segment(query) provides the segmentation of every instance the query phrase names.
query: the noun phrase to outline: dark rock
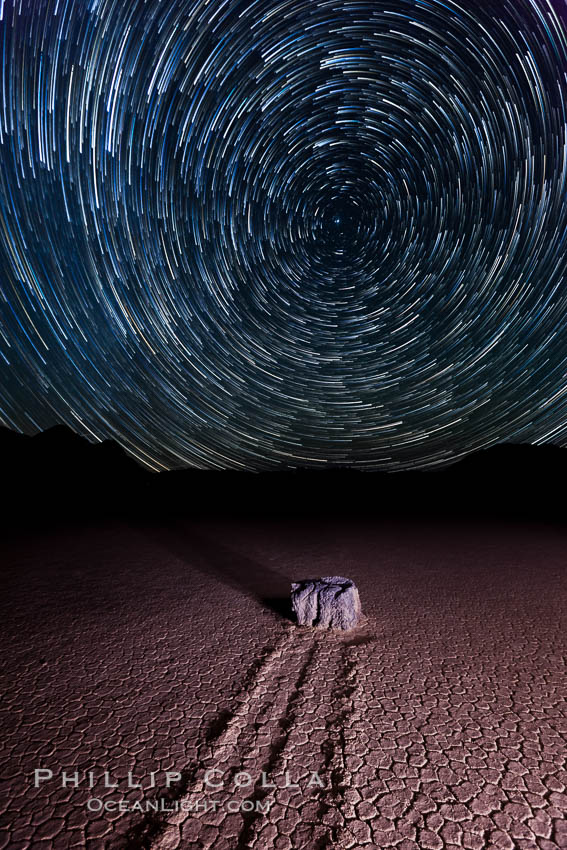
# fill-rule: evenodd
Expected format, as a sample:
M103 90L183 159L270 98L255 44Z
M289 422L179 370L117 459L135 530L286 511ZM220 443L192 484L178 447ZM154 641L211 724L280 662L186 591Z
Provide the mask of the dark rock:
M307 625L319 628L329 628L346 630L354 628L360 619L361 613L359 594L354 582L347 578L336 576L313 579L308 579L292 583L291 600L293 610L297 617L298 625Z

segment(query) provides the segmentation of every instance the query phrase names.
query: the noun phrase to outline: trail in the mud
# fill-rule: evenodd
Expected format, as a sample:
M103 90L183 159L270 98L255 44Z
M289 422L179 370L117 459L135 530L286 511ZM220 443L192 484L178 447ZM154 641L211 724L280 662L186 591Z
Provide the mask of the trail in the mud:
M346 634L290 627L276 646L268 652L252 679L244 687L215 737L202 743L200 759L182 795L176 799L176 811L162 820L148 820L145 832L139 832L131 842L158 850L175 850L183 847L206 848L270 848L277 837L292 846L316 848L339 847L346 825L345 814L349 807L344 795L350 784L349 741L345 732L354 715L360 683L357 674L357 649L375 639L368 621L355 632Z

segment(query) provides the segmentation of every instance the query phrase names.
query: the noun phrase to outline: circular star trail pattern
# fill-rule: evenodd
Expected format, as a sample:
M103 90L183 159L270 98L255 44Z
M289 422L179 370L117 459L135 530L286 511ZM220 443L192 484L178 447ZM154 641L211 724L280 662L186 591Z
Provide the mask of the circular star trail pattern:
M114 438L149 467L253 468L342 465L389 469L436 465L503 440L567 443L566 252L567 214L567 40L563 0L524 0L464 3L447 0L286 0L275 2L132 0L0 0L0 261L1 265L0 416L6 424L31 432L61 420L87 436Z

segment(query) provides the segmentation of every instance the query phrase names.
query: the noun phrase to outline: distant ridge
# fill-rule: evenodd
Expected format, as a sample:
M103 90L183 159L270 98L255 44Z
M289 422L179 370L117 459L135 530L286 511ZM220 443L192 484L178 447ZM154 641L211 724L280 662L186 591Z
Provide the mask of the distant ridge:
M145 470L135 461L114 441L92 442L81 436L65 425L56 425L31 437L0 426L0 456L4 474L9 473L16 474L25 470L39 473L54 470L61 472L88 475L112 474L116 476L138 475Z
M504 444L479 451L437 471L375 472L341 468L254 473L230 471L177 470L155 474L144 469L113 440L93 443L61 424L30 437L0 426L0 458L4 490L10 503L4 514L5 521L75 517L90 519L103 515L128 515L136 518L177 515L316 515L383 516L412 514L424 516L493 514L563 520L563 504L558 504L555 495L565 479L567 450L553 445Z

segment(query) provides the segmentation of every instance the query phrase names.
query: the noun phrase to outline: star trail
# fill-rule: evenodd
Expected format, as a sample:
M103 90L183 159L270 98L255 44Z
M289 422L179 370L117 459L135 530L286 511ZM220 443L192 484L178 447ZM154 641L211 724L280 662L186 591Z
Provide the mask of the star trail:
M0 421L29 434L61 421L93 440L111 437L151 469L178 467L266 469L342 465L387 469L435 466L502 441L567 444L567 12L563 0L371 0L146 0L0 0Z

